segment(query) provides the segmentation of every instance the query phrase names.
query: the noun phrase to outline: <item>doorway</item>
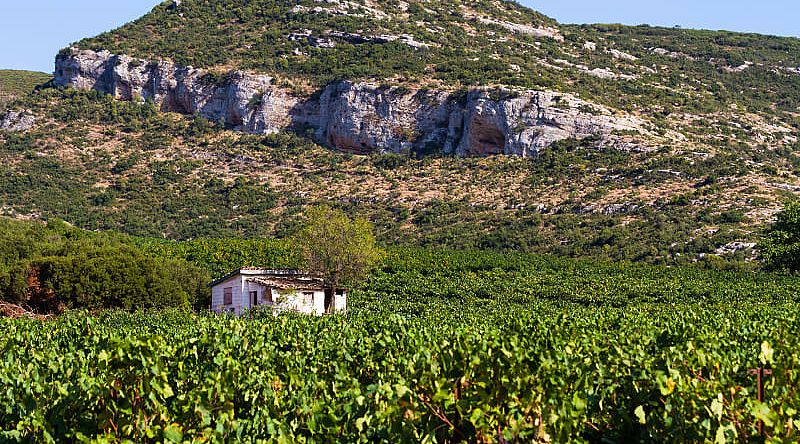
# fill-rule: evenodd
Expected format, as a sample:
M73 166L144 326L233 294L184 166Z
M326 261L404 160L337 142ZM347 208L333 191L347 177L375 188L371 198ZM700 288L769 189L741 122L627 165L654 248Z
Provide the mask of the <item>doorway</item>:
M325 292L324 306L326 314L333 314L334 310L334 293L332 289L326 289Z

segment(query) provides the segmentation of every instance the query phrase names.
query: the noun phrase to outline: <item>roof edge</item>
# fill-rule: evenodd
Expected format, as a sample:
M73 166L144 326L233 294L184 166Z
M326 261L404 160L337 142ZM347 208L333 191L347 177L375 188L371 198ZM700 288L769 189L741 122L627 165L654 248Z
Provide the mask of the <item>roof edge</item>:
M294 269L278 269L268 268L246 267L241 267L230 272L210 282L207 286L212 287L238 275L262 275L266 274L291 276L304 275L311 275L311 274L302 270Z

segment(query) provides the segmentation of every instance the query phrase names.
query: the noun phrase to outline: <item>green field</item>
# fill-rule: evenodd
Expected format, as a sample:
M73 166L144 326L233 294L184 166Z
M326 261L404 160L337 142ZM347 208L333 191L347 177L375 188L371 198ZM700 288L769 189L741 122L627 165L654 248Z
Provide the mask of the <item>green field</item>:
M755 440L757 419L762 419L772 442L795 442L800 354L797 279L764 273L741 273L623 263L600 263L535 255L393 249L366 283L352 292L349 315L319 318L284 315L237 319L178 311L144 313L104 312L95 317L76 311L49 322L0 319L0 376L4 389L0 393L0 439L15 442L85 441L99 438L102 442L492 442L518 442L730 442ZM144 241L143 252L189 257L206 270L224 269L235 251L258 251L267 266L289 260L275 241L205 241L181 244ZM747 370L765 364L775 372L767 382L765 404L755 401L755 380Z

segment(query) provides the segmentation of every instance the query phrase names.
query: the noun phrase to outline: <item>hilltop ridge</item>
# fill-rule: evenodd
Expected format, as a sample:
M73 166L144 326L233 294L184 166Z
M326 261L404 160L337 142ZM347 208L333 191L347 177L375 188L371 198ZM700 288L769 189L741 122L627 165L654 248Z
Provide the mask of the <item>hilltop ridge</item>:
M333 80L375 80L435 89L498 85L534 89L570 91L610 106L636 105L640 107L663 102L651 88L660 88L678 107L701 108L736 100L736 94L752 97L753 92L734 87L747 85L765 87L757 93L776 100L775 90L785 85L797 86L800 63L800 40L751 34L613 25L565 25L512 1L414 0L303 0L289 1L261 0L243 3L232 0L164 2L143 17L120 28L76 43L80 49L104 50L146 60L168 59L179 65L211 69L222 73L235 69L271 74L291 88L308 93ZM797 96L791 95L777 106L798 105ZM770 84L755 77L768 74Z
M120 28L77 43L74 48L64 49L57 60L63 63L75 54L96 53L66 65L88 66L88 80L62 82L84 87L97 82L100 90L130 99L129 88L159 100L144 87L174 74L157 71L152 79L147 78L147 68L167 62L178 70L201 70L194 82L209 91L209 85L230 86L231 78L243 74L268 77L220 99L238 102L232 116L230 110L205 115L215 121L231 117L228 126L242 126L249 107L266 97L268 102L274 91L279 98L274 104L280 125L265 117L257 132L271 132L287 126L287 120L303 126L307 122L288 115L294 103L316 99L325 93L326 87L347 80L356 84L401 88L402 91L428 91L464 97L464 92L480 88L510 91L511 95L531 95L531 91L567 94L582 102L567 101L559 107L579 106L575 118L592 120L588 114L614 114L623 121L638 118L643 124L599 133L646 133L634 142L644 146L663 146L664 139L687 150L715 151L745 143L751 149L765 144L790 147L798 141L794 134L800 126L800 39L643 26L565 25L510 0L265 0L243 3L234 1L165 1L146 15ZM367 112L369 119L386 124L409 138L426 140L425 130L420 138L416 115L399 126L386 112ZM408 146L387 136L360 135L354 139L379 139L366 142L369 151L400 151L400 146ZM535 153L559 138L545 137L543 143L526 143L526 149L499 146L485 152ZM514 126L546 131L554 125L533 125L523 117L518 125L500 124L502 139L508 141L519 137L508 129ZM335 139L345 139L344 149L360 148L361 140L352 145L354 135L328 137L316 128L316 141L335 146ZM214 91L197 94L197 85L177 89L188 94L204 95L199 101L213 100ZM447 140L435 139L440 152L468 152L471 150L446 149ZM164 109L198 111L190 106L163 106ZM134 85L121 85L131 78Z

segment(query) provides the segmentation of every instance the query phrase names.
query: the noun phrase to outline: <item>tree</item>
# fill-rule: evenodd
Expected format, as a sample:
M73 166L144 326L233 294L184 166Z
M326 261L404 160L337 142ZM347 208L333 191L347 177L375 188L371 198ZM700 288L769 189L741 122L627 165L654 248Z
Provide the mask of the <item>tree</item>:
M768 269L795 272L800 271L800 202L794 202L786 205L776 221L768 230L764 240L760 246L761 257Z
M335 291L345 285L352 286L364 279L380 258L381 252L376 243L372 225L366 220L358 218L351 221L343 211L324 206L310 209L306 215L306 222L293 238L293 243L304 258L309 271L322 277L327 285Z

